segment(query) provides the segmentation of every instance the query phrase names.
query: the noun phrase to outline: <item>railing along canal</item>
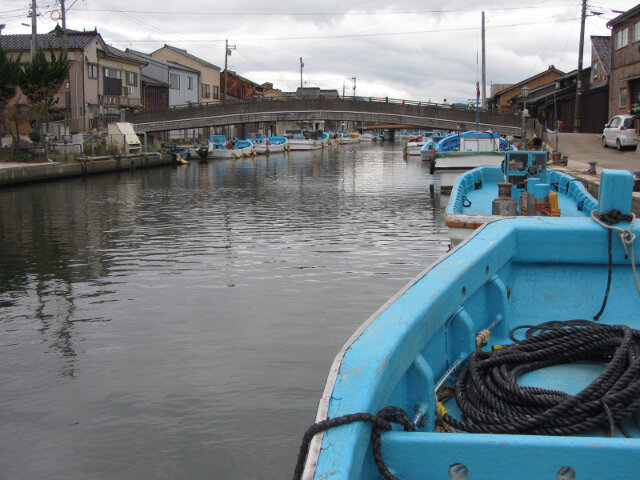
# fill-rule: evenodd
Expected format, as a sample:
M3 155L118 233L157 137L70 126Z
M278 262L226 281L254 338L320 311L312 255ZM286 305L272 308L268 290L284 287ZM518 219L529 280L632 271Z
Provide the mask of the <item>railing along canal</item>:
M317 98L263 99L251 101L232 101L220 103L206 103L181 105L163 109L144 111L127 115L127 121L133 123L138 132L227 125L263 121L338 120L347 120L363 122L396 124L430 128L468 129L475 128L476 108L463 108L457 105L374 97L345 97L343 98ZM480 111L480 126L482 130L490 128L504 134L517 134L519 126L519 116L511 114L507 115L485 111Z

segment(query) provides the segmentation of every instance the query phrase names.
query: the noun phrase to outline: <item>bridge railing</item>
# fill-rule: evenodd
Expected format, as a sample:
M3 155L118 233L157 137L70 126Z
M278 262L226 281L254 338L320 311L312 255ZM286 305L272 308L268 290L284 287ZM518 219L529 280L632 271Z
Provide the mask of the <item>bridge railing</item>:
M237 100L222 102L192 103L160 109L149 109L127 115L127 121L134 123L142 123L190 118L197 118L244 113L271 112L286 110L302 111L307 110L326 110L330 111L351 110L362 112L379 113L389 113L402 115L429 116L435 118L441 118L453 121L469 122L471 112L475 112L475 108L465 106L457 104L445 104L384 97L351 97L334 98L322 97L315 97L263 98L255 100ZM482 121L492 123L517 126L520 118L512 113L506 115L481 110Z

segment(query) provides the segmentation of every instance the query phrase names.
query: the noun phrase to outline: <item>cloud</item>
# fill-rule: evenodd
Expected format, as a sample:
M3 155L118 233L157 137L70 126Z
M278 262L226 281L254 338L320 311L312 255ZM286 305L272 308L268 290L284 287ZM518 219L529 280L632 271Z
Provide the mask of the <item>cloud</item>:
M487 83L515 83L546 69L551 64L566 72L577 68L580 1L514 4L511 0L500 0L482 4L465 0L454 0L446 4L403 0L392 2L379 0L342 2L330 0L319 3L274 0L270 2L250 0L241 4L225 0L214 3L188 0L178 3L164 0L129 2L121 0L96 0L75 4L69 12L68 27L83 30L97 28L107 42L119 48L129 47L144 52L151 52L166 43L176 46L219 66L224 67L224 39L237 46L229 60L230 68L259 83L270 81L280 90L293 91L300 85L299 57L304 58L303 80L309 85L352 92L352 78L356 76L356 93L363 96L398 97L416 100L441 99L464 101L475 96L475 82L481 80L481 8L485 10ZM590 52L589 34L610 35L605 22L618 14L602 6L602 17L588 17L583 65L589 66ZM8 23L5 32L28 33L20 24L23 19ZM629 9L636 5L626 0L616 8ZM44 32L53 27L50 23L38 27Z

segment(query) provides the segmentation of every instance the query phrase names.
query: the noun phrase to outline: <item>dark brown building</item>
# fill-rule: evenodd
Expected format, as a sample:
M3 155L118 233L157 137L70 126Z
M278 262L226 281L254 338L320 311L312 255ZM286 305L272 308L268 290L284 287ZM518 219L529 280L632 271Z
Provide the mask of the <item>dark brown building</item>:
M223 93L223 99L225 96L225 81L226 83L226 100L253 100L262 98L263 94L263 86L253 82L239 75L232 71L223 71L221 74L221 86Z
M629 113L631 104L638 103L638 96L640 92L640 4L606 23L608 27L612 29L611 53L611 73L609 81L610 86L609 105L609 117L618 114Z
M143 103L146 110L167 109L169 106L169 84L167 84L143 75L141 77L143 93Z

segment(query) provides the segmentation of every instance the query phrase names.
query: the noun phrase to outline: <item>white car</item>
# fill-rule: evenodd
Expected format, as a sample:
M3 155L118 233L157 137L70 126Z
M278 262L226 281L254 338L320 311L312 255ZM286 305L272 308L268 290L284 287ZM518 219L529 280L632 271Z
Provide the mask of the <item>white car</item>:
M603 147L615 147L619 150L626 148L636 150L638 141L634 125L635 117L630 115L616 115L606 124L603 132L602 141Z

